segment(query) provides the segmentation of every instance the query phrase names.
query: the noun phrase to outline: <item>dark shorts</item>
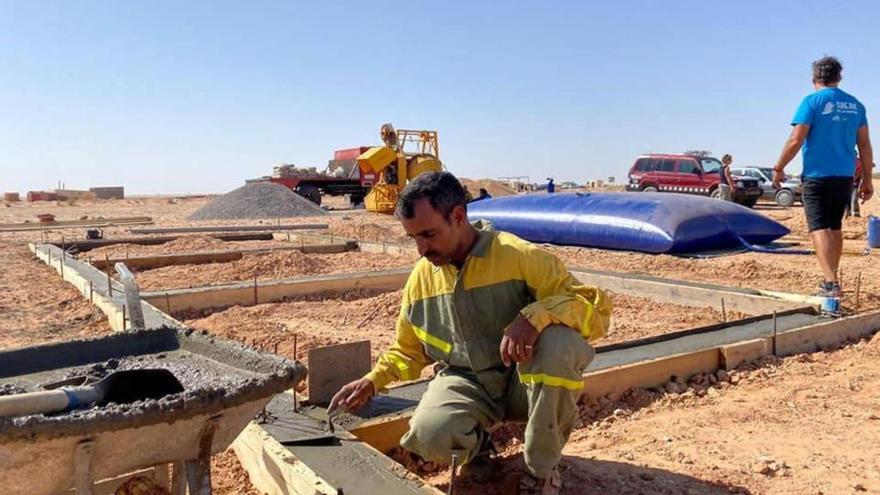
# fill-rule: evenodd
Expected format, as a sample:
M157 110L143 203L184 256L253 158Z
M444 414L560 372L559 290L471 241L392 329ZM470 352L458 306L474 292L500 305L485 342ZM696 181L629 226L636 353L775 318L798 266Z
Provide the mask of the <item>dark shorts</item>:
M822 178L804 178L802 198L809 232L825 229L836 230L841 230L842 221L846 208L849 203L852 187L852 177L824 177Z

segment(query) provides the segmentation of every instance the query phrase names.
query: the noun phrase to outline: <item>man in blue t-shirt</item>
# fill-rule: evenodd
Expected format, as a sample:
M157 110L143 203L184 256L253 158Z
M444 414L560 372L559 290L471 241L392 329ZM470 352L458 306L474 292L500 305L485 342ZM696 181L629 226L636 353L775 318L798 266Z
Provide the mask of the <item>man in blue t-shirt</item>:
M838 88L841 79L842 65L835 57L824 57L812 63L814 92L805 97L798 108L792 121L793 130L774 169L773 186L778 189L785 178L784 167L803 149L803 203L809 231L824 275L819 294L826 297L840 297L842 293L837 275L843 246L842 221L852 188L857 146L863 163L873 163L872 148L870 142L865 108L857 99ZM863 203L873 196L872 167L862 167L863 179L860 185L859 195Z

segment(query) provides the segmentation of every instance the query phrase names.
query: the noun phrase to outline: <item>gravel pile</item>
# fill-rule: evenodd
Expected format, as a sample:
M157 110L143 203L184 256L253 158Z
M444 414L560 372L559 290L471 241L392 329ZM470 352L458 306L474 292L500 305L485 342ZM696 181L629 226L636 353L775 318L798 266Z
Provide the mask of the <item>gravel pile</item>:
M217 198L197 210L188 217L189 220L253 219L270 219L288 217L298 217L322 215L326 213L316 205L283 186L272 182L265 181L249 183Z

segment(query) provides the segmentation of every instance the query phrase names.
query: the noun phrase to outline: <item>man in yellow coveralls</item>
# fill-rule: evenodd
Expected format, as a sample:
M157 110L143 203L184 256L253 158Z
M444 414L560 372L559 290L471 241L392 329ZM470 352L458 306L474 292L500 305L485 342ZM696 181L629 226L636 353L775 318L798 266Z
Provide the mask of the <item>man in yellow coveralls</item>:
M582 374L595 355L590 343L604 336L609 326L612 305L608 296L598 288L581 285L556 256L511 234L476 228L468 222L465 192L459 181L449 172L422 173L401 192L396 213L408 235L415 240L420 256L404 288L395 342L380 358L371 373L346 385L333 398L329 410L357 410L392 381L418 379L425 365L442 363L414 413L409 430L401 440L401 446L429 461L448 463L455 453L467 468L487 464L491 446L489 430L503 422L526 422L524 453L526 471L518 486L522 494L556 494L561 486L557 465L578 415L577 400L583 385Z

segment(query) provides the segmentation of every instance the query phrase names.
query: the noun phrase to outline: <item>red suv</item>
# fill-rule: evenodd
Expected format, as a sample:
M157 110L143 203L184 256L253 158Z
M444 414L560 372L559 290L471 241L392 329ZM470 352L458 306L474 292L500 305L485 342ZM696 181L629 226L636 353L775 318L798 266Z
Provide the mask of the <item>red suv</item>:
M629 179L627 186L628 191L661 192L672 192L703 195L713 197L720 197L719 185L722 165L719 160L713 157L697 155L648 154L638 157L628 173ZM741 176L732 176L736 186L732 198L736 202L748 207L753 207L763 193L757 179Z

